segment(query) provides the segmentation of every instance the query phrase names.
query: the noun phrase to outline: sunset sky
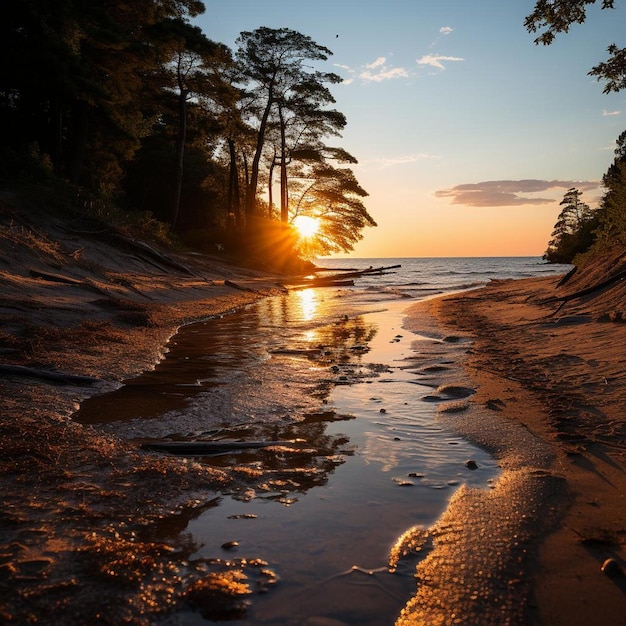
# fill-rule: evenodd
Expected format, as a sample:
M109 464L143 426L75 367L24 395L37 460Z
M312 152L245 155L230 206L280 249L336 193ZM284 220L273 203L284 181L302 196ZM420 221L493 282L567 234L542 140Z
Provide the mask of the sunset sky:
M195 21L209 38L234 48L238 33L263 26L295 29L334 52L323 69L338 73L345 81L332 87L336 108L347 116L348 124L341 138L329 143L343 147L359 160L354 173L369 195L365 204L379 227L367 229L351 256L368 257L489 256L543 255L565 191L574 186L583 191L582 199L593 207L601 195L600 180L614 157L615 140L626 127L626 94L602 94L603 85L586 74L595 64L607 58L606 48L611 42L623 47L626 10L603 11L592 5L585 24L574 26L548 47L534 45L534 36L524 28L524 18L533 11L533 0L317 0L313 1L255 0L205 0L206 13Z

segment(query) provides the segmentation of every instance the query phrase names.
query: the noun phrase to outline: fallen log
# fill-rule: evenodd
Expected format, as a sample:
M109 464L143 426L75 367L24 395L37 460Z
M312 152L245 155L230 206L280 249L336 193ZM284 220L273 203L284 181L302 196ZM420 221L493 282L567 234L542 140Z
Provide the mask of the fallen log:
M10 364L0 364L0 374L17 376L25 378L33 378L51 381L58 384L71 385L90 385L99 382L99 380L90 376L76 375L49 370L45 370Z
M85 289L100 294L109 295L106 291L89 281L84 281L56 274L52 274L29 269L29 274L34 278L36 278L50 282L65 284Z
M218 441L180 441L168 442L162 441L145 443L141 445L141 449L158 452L164 452L172 454L193 456L219 454L248 449L258 449L275 446L292 446L294 442L290 441L232 441L220 440Z
M316 287L333 287L354 286L354 280L332 280L316 279L311 281L304 283L296 285L292 285L290 289L295 290L306 289Z
M203 278L190 268L151 246L143 241L126 236L120 233L112 232L110 236L120 241L144 257L148 256L162 265L179 271L190 276L199 278Z
M556 296L545 299L542 303L562 302L563 303L582 297L593 294L615 284L626 278L626 269L617 274L596 284L573 293L561 296Z
M381 274L389 270L400 268L402 266L399 264L395 265L387 266L375 267L377 268L372 267L361 270L340 272L332 276L338 278L356 278L364 276L371 275ZM331 278L330 276L325 278Z
M305 279L301 277L296 277L282 282L281 284L290 284L292 289L302 289L312 287L337 286L353 286L354 282L351 279L374 275L383 275L391 270L401 267L401 264L396 265L367 268L363 270L331 270L323 268L316 268L315 272L329 271L338 272L327 276L316 276L312 278Z
M608 288L612 287L626 278L626 270L624 270L611 277L591 286L569 294L561 296L556 296L545 299L540 302L542 304L560 303L556 310L550 314L552 316L557 314L566 303L576 299L591 295L594 295Z

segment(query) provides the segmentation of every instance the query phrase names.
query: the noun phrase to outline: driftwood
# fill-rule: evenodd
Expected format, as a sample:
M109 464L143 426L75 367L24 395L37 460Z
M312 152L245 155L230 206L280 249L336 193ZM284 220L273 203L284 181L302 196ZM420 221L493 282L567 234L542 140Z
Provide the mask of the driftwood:
M543 301L543 303L560 302L564 303L585 296L590 295L623 280L626 276L626 270L623 270L612 277L586 288L573 293L562 296L554 296Z
M145 256L146 255L154 260L158 261L162 265L174 269L191 276L202 278L198 274L188 267L181 263L173 259L164 253L157 250L143 241L128 237L119 233L111 233L111 236L119 240L135 251Z
M364 270L354 270L342 272L337 273L332 276L326 277L327 279L332 278L340 279L351 278L356 278L364 276L373 275L379 275L384 273L390 270L399 268L402 266L399 264L396 265L379 267L371 267ZM319 280L317 277L315 280Z
M12 375L27 378L35 378L50 381L58 384L69 385L90 385L99 382L99 380L90 376L75 375L49 370L45 370L16 365L6 364L0 364L0 374L7 375Z
M166 442L162 441L142 444L141 448L145 450L175 454L180 455L188 455L192 456L203 455L219 454L248 449L259 449L274 446L290 446L294 443L290 441L227 441L184 441Z
M321 278L319 279L313 279L303 284L295 285L290 288L293 290L306 289L314 287L333 287L354 286L354 280L340 280L328 278L328 279Z
M50 282L60 283L82 288L99 294L109 295L106 291L89 281L74 279L73 278L60 275L41 272L34 270L30 270L29 273L33 278L38 278Z
M560 303L556 310L551 313L550 316L556 315L566 303L576 299L595 294L620 282L626 278L626 270L622 270L613 276L591 286L572 293L561 296L556 296L545 299L540 302L543 304Z
M80 280L60 275L41 272L34 270L29 271L30 276L34 278L38 278L50 282L54 282L72 285L82 287L86 286L84 282Z
M362 270L353 270L355 269L344 270L317 268L314 270L316 273L328 271L336 272L327 276L318 276L309 279L295 278L289 281L284 281L292 283L291 289L303 289L313 287L324 287L353 286L355 282L351 279L359 278L364 276L383 275L390 270L402 267L399 264L390 266L372 267Z

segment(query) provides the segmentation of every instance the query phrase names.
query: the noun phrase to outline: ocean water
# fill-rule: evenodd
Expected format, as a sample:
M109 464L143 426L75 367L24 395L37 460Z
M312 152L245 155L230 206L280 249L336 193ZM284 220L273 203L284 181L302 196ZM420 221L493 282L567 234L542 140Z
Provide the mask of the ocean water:
M546 263L541 257L460 257L456 258L398 258L318 259L315 264L321 268L351 269L360 270L371 268L400 266L389 270L383 275L366 276L359 278L355 287L366 292L372 293L380 297L401 297L417 299L450 292L479 287L494 279L513 279L542 276L566 273L572 266Z
M415 589L413 574L418 555L410 555L394 572L389 569L389 553L396 540L413 525L428 527L442 514L452 494L462 485L487 489L500 474L496 461L487 453L447 429L437 412L468 400L473 390L452 397L436 396L439 385L463 377L448 348L439 339L408 332L403 325L408 307L424 298L478 287L492 280L566 273L569 267L544 264L540 258L505 258L409 259L323 259L317 265L336 270L399 266L380 274L356 278L354 286L305 289L266 299L229 314L184 327L170 342L165 359L155 368L109 394L85 401L75 419L138 442L149 440L274 441L281 445L186 459L218 467L235 478L221 493L207 493L182 527L179 520L160 529L161 537L174 542L181 536L191 548L185 566L241 574L253 590L228 617L231 624L262 625L318 624L377 626L391 625ZM184 611L168 618L167 624L199 625L222 620L224 616ZM466 461L473 460L478 469L469 470Z

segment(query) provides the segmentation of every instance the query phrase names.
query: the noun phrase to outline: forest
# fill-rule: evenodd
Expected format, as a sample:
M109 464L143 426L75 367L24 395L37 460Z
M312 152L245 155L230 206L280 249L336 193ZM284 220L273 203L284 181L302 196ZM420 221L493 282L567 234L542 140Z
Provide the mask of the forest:
M199 250L222 251L274 270L294 259L351 251L367 227L377 226L364 203L367 194L350 168L358 160L336 143L348 120L335 107L331 87L342 79L323 67L333 52L305 35L287 28L241 32L234 50L211 39L191 22L206 9L200 0L81 0L21 0L4 6L0 42L0 183L6 189L46 189L56 203L93 218L117 221L164 239L175 238ZM590 209L576 188L567 191L544 256L548 261L572 263L626 244L626 131L616 141L615 158L603 178L604 194L597 208ZM601 10L614 8L613 0L538 0L524 25L539 45L550 45L557 36L586 21L588 8L596 3ZM626 49L610 44L607 59L590 69L589 75L604 83L604 92L619 92L626 86Z
M291 259L351 250L365 227L376 225L363 203L367 194L349 168L357 159L336 144L347 118L335 108L330 87L342 79L322 68L332 52L307 36L287 28L261 28L240 34L234 50L210 39L190 21L206 9L198 0L137 0L131 3L118 0L26 0L4 6L0 58L0 130L3 140L0 150L0 179L4 187L47 187L60 202L92 217L113 218L177 238L199 250L224 251L276 268Z

